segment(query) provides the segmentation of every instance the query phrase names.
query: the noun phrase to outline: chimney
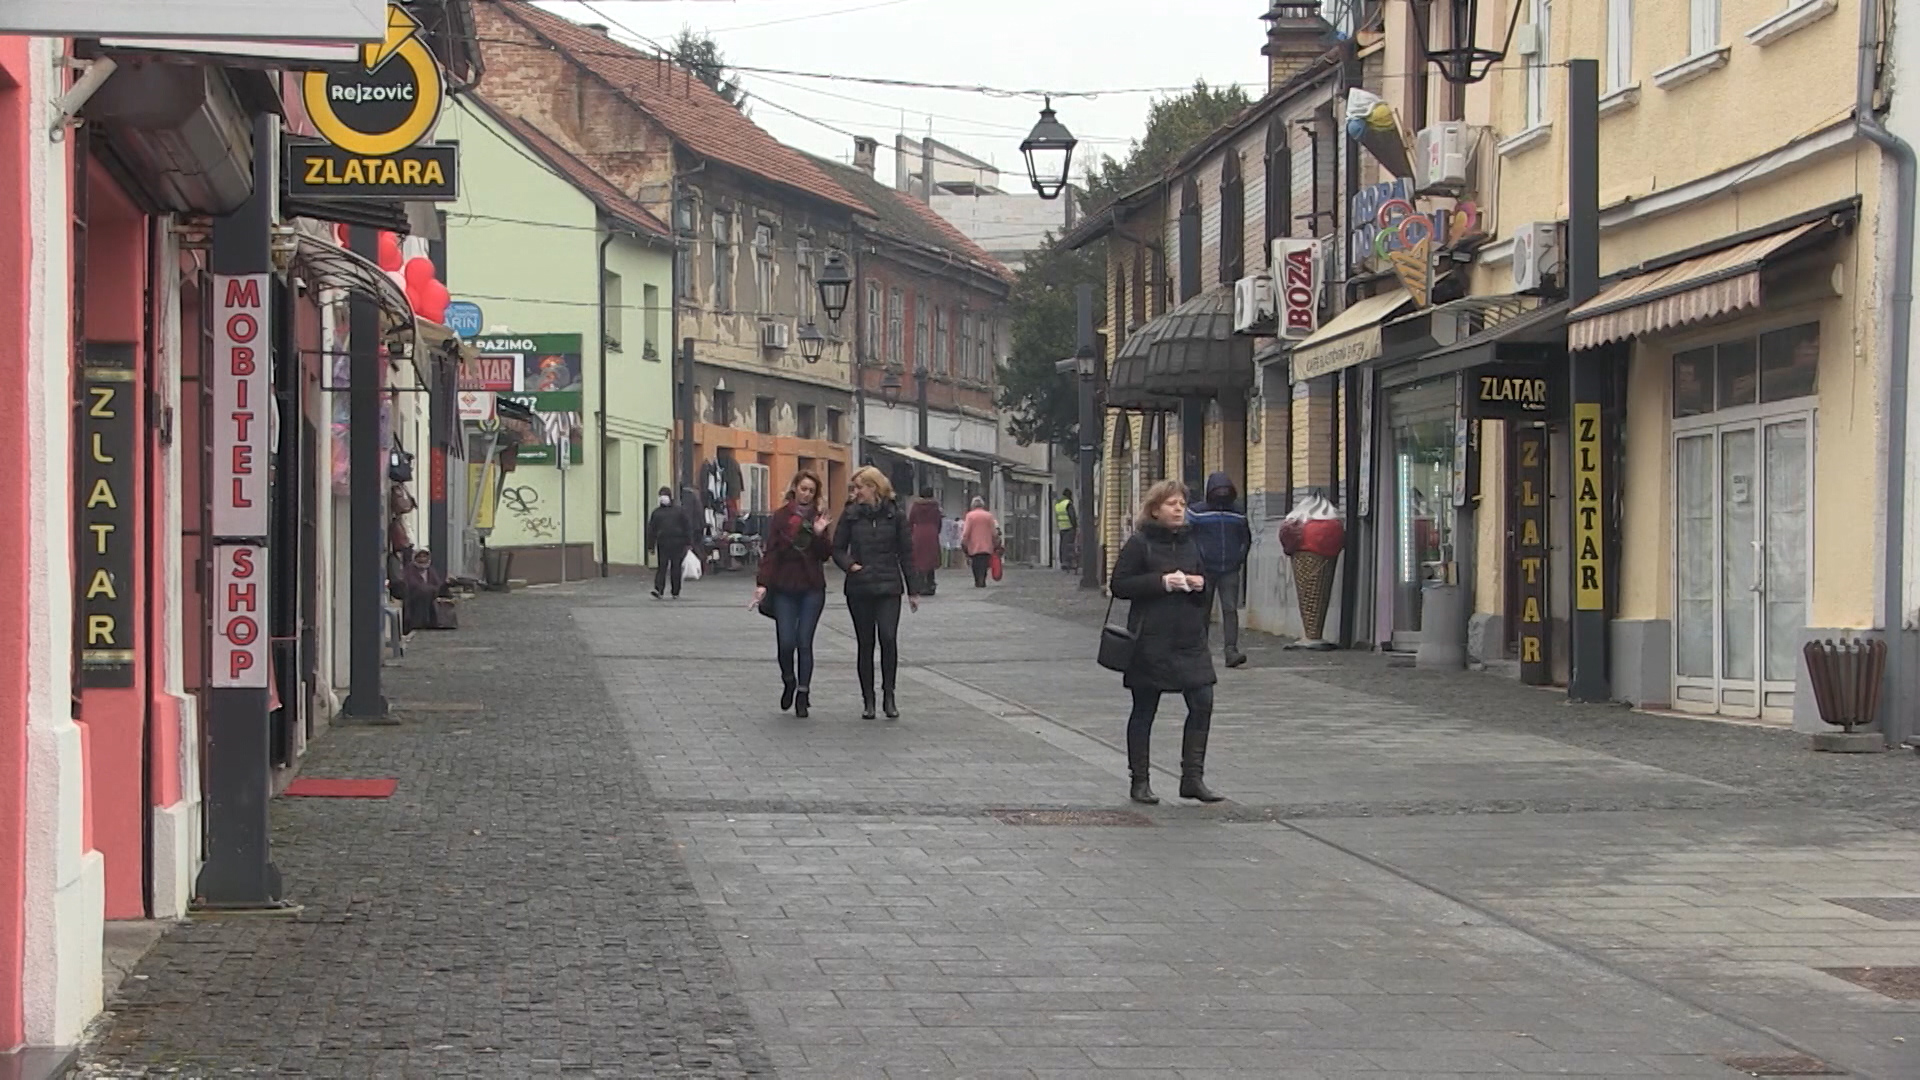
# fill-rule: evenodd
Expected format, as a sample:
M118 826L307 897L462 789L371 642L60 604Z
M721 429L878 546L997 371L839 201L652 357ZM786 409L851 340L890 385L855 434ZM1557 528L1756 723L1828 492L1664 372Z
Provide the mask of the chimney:
M592 31L604 37L611 37L609 25L601 23L587 23L582 25L586 29Z
M866 136L856 136L854 140L854 154L852 164L854 168L864 172L871 177L876 170L877 140Z
M1315 0L1272 0L1269 11L1261 18L1268 23L1267 42L1261 52L1269 58L1269 91L1275 89L1307 69L1335 44L1336 37L1332 26L1321 16L1321 5Z

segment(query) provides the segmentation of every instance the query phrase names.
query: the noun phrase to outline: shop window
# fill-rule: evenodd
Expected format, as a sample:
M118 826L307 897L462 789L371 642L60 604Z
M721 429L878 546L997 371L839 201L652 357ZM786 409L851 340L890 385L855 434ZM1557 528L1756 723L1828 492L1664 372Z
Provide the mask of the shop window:
M774 433L774 399L767 397L755 397L755 429L759 434L770 435Z
M1819 324L1810 323L1676 354L1673 359L1673 417L1680 418L1703 415L1713 411L1811 396L1816 393L1819 358Z
M1811 323L1761 335L1759 342L1760 366L1760 393L1762 402L1774 402L1800 397L1812 396L1816 393L1819 358L1819 324Z

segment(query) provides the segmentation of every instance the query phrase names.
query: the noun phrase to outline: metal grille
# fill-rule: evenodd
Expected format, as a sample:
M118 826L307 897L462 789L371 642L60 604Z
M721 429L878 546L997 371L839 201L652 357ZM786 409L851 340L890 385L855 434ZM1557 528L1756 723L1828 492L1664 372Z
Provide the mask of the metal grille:
M1139 813L1111 810L1031 809L988 809L988 814L1005 824L1027 826L1146 827L1154 824L1152 820Z
M1920 895L1897 897L1826 898L1826 902L1851 909L1883 921L1894 922L1920 922Z
M1899 1000L1920 1000L1920 967L1902 967L1822 968L1817 970L1874 991L1887 997Z
M1802 1054L1736 1056L1722 1059L1724 1063L1734 1069L1752 1076L1845 1076L1845 1072L1818 1059Z

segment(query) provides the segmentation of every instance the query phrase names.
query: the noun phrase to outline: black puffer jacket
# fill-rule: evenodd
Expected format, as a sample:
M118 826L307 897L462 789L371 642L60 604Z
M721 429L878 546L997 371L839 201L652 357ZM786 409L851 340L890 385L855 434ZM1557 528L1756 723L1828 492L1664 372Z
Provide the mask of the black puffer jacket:
M907 573L911 559L911 536L906 517L890 499L871 506L858 503L849 504L836 526L834 536L834 561L846 574L844 592L849 596L898 596L905 592L916 595L912 576Z
M1138 530L1123 547L1116 560L1110 585L1113 596L1130 601L1128 625L1137 638L1133 662L1123 679L1129 688L1179 691L1214 684L1217 680L1207 639L1207 613L1214 582L1207 577L1205 592L1168 592L1163 577L1174 570L1205 577L1201 554L1188 528L1172 529L1154 523Z
M656 506L649 518L646 531L648 548L658 551L678 551L688 548L692 538L687 515L680 506Z

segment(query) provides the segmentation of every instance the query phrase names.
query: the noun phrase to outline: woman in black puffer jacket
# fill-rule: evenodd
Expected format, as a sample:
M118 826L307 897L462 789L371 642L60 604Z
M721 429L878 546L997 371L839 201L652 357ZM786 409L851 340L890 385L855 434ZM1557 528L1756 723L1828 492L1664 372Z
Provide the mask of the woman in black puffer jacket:
M834 561L846 574L844 590L857 635L857 668L862 690L865 720L875 718L874 650L878 646L884 712L888 719L899 718L895 693L898 663L898 631L903 593L910 608L918 612L918 579L911 571L911 535L905 514L895 506L893 487L882 472L870 466L855 471L850 487L852 499L834 531Z
M1126 730L1132 800L1150 805L1159 802L1149 785L1149 750L1151 730L1162 694L1171 691L1181 692L1188 708L1182 748L1180 796L1205 802L1222 801L1203 781L1216 681L1208 639L1208 615L1213 584L1205 575L1201 554L1187 524L1185 488L1177 481L1166 480L1154 485L1146 495L1133 533L1117 556L1110 583L1112 596L1129 601L1128 626L1136 638L1133 659L1123 678L1134 699Z

